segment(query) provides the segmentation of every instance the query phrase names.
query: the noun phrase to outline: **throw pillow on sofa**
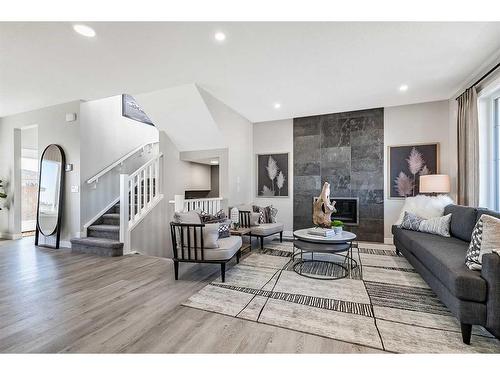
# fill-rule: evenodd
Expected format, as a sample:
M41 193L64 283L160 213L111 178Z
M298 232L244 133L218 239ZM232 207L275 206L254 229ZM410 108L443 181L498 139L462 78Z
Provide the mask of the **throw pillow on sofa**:
M436 234L445 237L450 237L450 228L452 213L447 215L423 220L420 224L419 231L432 234Z
M435 217L439 217L443 216L444 212L444 208L448 205L453 203L453 201L449 196L445 195L431 196L422 195L418 195L414 197L408 197L405 199L404 206L401 212L400 216L398 220L395 224L399 226L402 222L404 217L405 212L410 212L424 219L429 219Z
M214 223L212 224L205 224L202 230L204 247L207 248L218 248L219 246L217 242L219 235L219 231L220 223ZM200 212L196 210L185 212L176 212L174 215L174 221L183 224L201 224ZM183 230L182 238L184 239L184 246L188 246L187 229L182 229L177 226L177 241L179 246L181 243L181 230ZM201 240L199 234L199 229L195 229L197 232L197 240L196 247L201 247ZM193 247L195 243L193 230L190 230L191 236L189 243Z
M402 223L399 227L403 229L418 231L426 233L439 235L445 237L450 237L450 232L449 234L451 219L451 214L444 216L427 219L418 216L410 212L405 212Z
M260 213L256 212L251 212L250 215L250 226L259 226L260 220Z
M208 249L212 249L219 248L218 240L219 238L219 231L220 223L212 223L210 224L206 224L202 229L203 240L203 244L204 248ZM199 234L199 230L197 227L196 232L196 247L199 248L201 247L201 240ZM191 248L195 244L194 231L190 230L191 237L190 242ZM188 246L187 232L185 228L183 236L184 240L184 245Z
M400 225L399 226L400 228L409 230L418 231L420 226L420 224L424 219L419 216L414 214L410 212L404 212L404 216L402 221Z
M219 238L225 238L230 237L230 232L231 220L225 220L224 222L220 222L219 225Z
M494 217L489 215L483 214L476 224L472 233L471 241L466 255L466 259L465 263L468 268L472 270L482 270L482 258L484 254L490 253L500 248L500 219Z
M191 224L200 224L202 223L200 217L199 212L194 210L193 211L183 212L175 212L174 215L174 222L178 223Z
M260 215L259 223L261 224L266 223L275 223L278 210L271 205L269 206L263 207L254 205L253 208L253 212L258 212Z

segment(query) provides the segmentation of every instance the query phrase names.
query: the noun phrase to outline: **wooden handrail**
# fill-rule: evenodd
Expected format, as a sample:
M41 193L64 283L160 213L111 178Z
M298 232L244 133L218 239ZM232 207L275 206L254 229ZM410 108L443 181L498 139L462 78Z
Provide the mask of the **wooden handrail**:
M160 143L158 142L150 142L138 147L125 155L107 167L102 170L98 173L86 181L87 184L91 184L98 181L98 179L119 165L139 151L150 145L154 145Z

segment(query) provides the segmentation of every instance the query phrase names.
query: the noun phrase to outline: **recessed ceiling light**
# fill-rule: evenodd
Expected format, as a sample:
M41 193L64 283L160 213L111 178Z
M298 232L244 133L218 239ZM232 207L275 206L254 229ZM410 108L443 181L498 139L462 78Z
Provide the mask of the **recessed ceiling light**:
M408 85L404 84L399 87L399 91L404 92L408 90Z
M220 42L224 41L226 39L226 35L222 32L216 32L214 36L215 39Z
M91 27L84 25L80 24L77 24L73 25L74 32L75 31L81 35L88 37L95 37L96 33Z
M279 109L281 106L281 104L279 103L275 103L274 106L275 109Z
M218 160L217 160L211 160L210 163L215 165L220 163L219 162Z

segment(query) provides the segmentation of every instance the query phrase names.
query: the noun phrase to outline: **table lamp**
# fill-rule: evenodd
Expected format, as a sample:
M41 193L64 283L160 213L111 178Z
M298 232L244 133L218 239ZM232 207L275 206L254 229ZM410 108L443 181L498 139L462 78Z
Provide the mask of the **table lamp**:
M420 183L419 192L425 194L429 194L433 195L438 194L445 194L450 193L451 189L450 178L448 175L442 174L434 174L432 175L426 175L420 176Z

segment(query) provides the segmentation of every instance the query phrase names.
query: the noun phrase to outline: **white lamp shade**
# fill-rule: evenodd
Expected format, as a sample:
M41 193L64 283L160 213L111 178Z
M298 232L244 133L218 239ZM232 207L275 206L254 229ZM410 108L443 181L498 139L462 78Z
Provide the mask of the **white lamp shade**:
M448 193L451 191L450 184L450 178L448 175L440 174L436 174L432 175L426 175L420 176L420 190L419 188L420 193Z

